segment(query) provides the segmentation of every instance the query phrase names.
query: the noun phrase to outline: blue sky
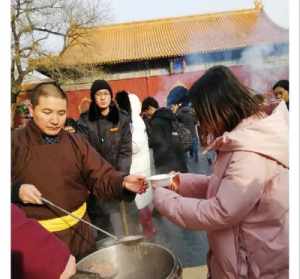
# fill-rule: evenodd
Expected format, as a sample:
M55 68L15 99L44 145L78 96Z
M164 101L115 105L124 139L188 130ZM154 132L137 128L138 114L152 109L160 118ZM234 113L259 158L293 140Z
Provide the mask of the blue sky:
M137 21L158 18L178 16L187 15L219 12L223 11L245 9L254 7L254 0L183 0L125 0L110 0L112 9L113 19L115 23L120 22ZM262 0L263 5L266 12L273 21L283 27L288 28L288 0Z

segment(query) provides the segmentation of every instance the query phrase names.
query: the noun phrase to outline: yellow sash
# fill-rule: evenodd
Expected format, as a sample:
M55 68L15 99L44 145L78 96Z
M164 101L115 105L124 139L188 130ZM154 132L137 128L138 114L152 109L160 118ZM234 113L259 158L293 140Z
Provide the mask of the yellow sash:
M79 222L80 221L70 215L66 215L61 217L44 220L39 220L38 222L46 229L50 232L55 232L64 230L69 228L73 226ZM87 206L85 201L77 210L76 210L72 212L72 214L79 218L82 218L85 214Z

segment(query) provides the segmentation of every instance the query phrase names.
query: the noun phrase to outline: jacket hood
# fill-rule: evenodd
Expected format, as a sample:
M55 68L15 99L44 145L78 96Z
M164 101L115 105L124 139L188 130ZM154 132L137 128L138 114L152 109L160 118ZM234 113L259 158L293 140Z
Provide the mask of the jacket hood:
M157 118L161 118L169 120L173 120L175 119L175 115L174 114L170 109L164 107L162 108L157 109L152 118L152 119Z
M230 132L226 132L220 137L215 140L207 149L213 149L223 151L247 151L261 154L278 162L287 168L289 167L288 158L288 111L284 102L281 102L274 110L271 115L261 118L253 116L243 120L235 129Z
M148 139L147 137L145 124L141 116L140 117L141 109L141 103L138 97L134 94L130 94L128 95L129 99L131 108L132 129L133 154L136 150L137 148L138 143L139 144L143 146L144 144L148 145Z
M178 104L183 103L181 104L186 105L189 103L188 94L188 89L185 87L181 85L176 85L178 86L173 87L169 93L167 97L167 107L169 107L172 105Z
M134 94L130 93L128 96L129 98L131 109L131 114L132 118L139 117L140 117L141 109L142 106L141 103L140 99Z

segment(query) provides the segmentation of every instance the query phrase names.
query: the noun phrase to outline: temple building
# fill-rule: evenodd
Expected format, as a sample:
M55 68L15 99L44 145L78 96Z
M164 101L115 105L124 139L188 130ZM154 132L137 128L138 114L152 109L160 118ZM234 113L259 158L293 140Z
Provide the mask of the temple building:
M148 96L155 96L162 106L170 89L177 84L183 84L188 87L202 75L204 71L212 66L221 64L229 66L245 84L259 93L267 93L278 79L288 79L288 55L289 39L288 30L277 25L267 16L260 1L254 1L254 7L250 9L209 14L204 14L108 25L74 30L78 35L76 41L69 42L69 47L55 59L61 71L71 77L62 84L67 93L70 101L70 116L77 119L80 113L87 108L89 101L89 89L94 79L106 79L111 85L114 92L124 90L134 93L139 96L141 100ZM39 72L53 78L47 59L34 60ZM90 69L83 74L78 69L85 68Z

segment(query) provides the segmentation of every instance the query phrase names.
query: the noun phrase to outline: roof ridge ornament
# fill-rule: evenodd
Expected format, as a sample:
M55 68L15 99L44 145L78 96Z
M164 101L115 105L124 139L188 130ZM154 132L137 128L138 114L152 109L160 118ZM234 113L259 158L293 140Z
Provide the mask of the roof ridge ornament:
M254 0L255 9L258 10L262 10L263 9L263 5L262 0Z

